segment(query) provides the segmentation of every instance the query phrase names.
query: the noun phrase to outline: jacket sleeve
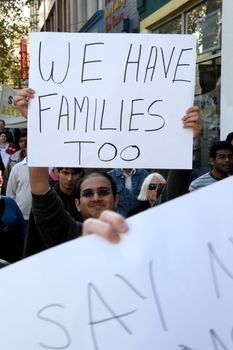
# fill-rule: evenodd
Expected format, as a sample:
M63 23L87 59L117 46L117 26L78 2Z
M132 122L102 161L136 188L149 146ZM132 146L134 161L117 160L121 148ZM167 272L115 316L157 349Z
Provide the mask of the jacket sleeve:
M82 224L74 220L64 208L61 200L54 190L50 189L49 192L44 195L38 195L32 194L32 211L30 216L24 250L24 256L29 256L43 250L76 238L81 235L82 229Z

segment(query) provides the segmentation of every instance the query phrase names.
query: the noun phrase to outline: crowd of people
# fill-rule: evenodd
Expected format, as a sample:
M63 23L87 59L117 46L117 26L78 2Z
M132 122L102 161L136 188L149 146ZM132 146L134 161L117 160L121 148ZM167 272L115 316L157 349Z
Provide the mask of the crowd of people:
M192 170L170 170L165 178L161 173L145 169L126 168L109 170L105 172L87 172L86 169L61 167L54 168L28 167L27 162L27 134L25 130L18 135L18 144L15 145L9 131L5 127L4 122L0 120L0 166L3 176L0 183L2 191L0 199L0 258L11 263L72 239L95 232L106 239L113 243L119 242L121 234L127 232L128 227L125 218L136 214L167 201L225 178L232 174L233 166L233 134L225 141L220 141L210 147L210 171L198 178L192 181ZM187 111L182 120L184 128L192 128L194 138L199 136L201 129L201 120L198 107L192 106ZM34 97L35 91L29 88L20 91L14 99L16 106L26 118L30 99ZM4 260L0 266L5 266Z

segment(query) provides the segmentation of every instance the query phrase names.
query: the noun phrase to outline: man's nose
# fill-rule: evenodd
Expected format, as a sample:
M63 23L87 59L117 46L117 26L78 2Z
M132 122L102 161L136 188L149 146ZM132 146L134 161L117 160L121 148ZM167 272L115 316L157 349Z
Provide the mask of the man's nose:
M67 176L67 180L70 181L72 181L73 176L71 175L73 174L68 174Z
M100 197L97 191L94 191L93 196L93 200L99 200L100 198Z

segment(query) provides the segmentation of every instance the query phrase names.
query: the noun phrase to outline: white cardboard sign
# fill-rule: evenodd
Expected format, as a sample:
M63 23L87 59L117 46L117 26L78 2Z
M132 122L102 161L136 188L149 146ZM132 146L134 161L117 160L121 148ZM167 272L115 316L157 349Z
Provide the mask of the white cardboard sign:
M105 168L126 167L163 168L192 168L192 131L183 129L181 119L189 107L193 104L196 50L194 36L188 35L122 34L65 33L32 33L30 45L30 86L36 90L35 99L31 102L29 112L29 166L72 166Z
M117 350L121 349L134 350L174 349L181 350L232 350L233 274L233 237L232 233L233 177L209 186L132 217L128 221L131 230L125 235L120 244L112 245L94 235L71 241L0 270L0 313L1 317L0 338L0 349L15 350L67 349L96 350Z

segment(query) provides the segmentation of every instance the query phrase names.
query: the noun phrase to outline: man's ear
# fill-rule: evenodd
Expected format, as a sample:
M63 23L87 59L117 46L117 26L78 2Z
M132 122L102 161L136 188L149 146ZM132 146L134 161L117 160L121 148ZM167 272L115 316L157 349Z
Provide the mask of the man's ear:
M214 158L212 156L210 159L210 165L212 165L213 167L214 163Z
M75 205L78 211L79 213L80 211L80 203L79 199L75 199Z
M55 174L59 177L59 171L55 166L54 170Z

